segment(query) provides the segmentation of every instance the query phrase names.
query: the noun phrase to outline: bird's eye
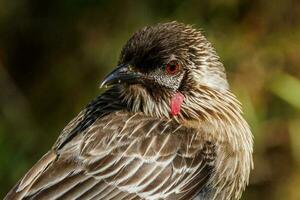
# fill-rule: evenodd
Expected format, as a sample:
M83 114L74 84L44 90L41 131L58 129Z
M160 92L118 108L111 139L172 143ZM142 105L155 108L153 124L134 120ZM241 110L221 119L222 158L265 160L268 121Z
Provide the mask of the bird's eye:
M180 64L176 62L172 62L168 63L165 67L166 73L170 75L174 75L177 74L180 69Z

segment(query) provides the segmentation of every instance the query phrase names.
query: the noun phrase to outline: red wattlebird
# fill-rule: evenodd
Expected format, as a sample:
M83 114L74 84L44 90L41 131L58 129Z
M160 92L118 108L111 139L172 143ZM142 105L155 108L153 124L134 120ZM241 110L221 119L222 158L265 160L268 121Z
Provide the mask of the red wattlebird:
M239 199L247 184L252 166L252 135L246 122L242 117L240 105L229 89L224 68L212 46L199 31L190 26L173 22L143 28L135 33L124 46L116 69L105 78L102 84L110 88L94 100L67 125L50 151L44 155L7 195L5 199L88 199L111 200L151 200L164 199L168 200L179 199L186 200L201 199L205 200L218 199L224 200Z

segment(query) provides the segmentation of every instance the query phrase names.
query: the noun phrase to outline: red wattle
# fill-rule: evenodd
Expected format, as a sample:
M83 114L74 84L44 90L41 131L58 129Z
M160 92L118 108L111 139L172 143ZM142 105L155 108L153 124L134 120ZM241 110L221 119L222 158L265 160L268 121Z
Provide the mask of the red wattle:
M170 104L171 110L171 114L174 116L178 115L180 113L181 107L182 104L184 99L184 95L182 93L178 92L172 97L171 102L171 106Z

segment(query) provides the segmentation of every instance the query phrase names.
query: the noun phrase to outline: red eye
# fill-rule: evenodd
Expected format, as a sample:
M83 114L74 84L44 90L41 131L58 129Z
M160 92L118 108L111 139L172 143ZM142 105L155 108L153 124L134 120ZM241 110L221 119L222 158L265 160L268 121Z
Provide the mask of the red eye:
M175 75L180 69L180 67L179 63L173 62L171 62L167 64L166 67L166 73L171 75Z

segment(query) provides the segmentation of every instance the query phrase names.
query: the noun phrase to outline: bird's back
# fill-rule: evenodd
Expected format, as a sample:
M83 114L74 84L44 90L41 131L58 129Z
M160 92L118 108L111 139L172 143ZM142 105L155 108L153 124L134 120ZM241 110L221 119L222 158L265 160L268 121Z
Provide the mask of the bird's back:
M211 159L214 149L210 142L204 140L199 130L182 126L173 120L159 119L143 115L142 113L131 113L123 109L107 110L109 102L116 108L112 101L107 101L108 97L104 95L99 97L71 122L52 149L33 167L8 195L5 199L100 199L104 200L121 199L192 199L206 187L213 167ZM91 123L85 129L85 123Z

